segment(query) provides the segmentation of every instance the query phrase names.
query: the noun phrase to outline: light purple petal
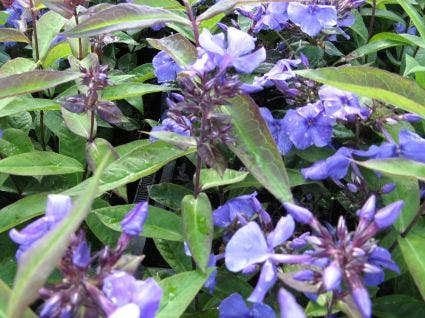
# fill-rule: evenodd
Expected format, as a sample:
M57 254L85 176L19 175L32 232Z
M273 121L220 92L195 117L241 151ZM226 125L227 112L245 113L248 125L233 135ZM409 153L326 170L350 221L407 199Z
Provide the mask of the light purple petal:
M158 284L153 278L149 278L144 281L137 281L135 291L133 294L133 302L137 304L140 309L140 317L147 318L154 318L159 308L160 302L162 298L163 294L162 288Z
M236 293L233 293L233 294L226 298L222 301L219 307L219 317L222 318L238 318L245 317L249 316L249 309L245 302L240 294Z
M65 195L57 194L49 194L48 198L45 216L51 220L56 223L62 220L72 209L72 202L71 197Z
M118 308L110 315L108 315L108 318L124 318L122 317L129 318L140 318L140 311L139 307L135 304L134 303L130 303Z
M245 73L251 73L265 60L266 56L266 52L264 48L262 47L254 52L240 57L234 58L232 60L232 64L235 69L240 72Z
M227 33L227 42L228 44L227 53L234 58L237 58L254 50L255 46L255 38L244 32L233 27L229 27ZM265 52L264 55L265 57Z
M370 318L372 313L372 306L371 302L370 297L367 290L364 288L360 287L353 289L352 294L353 298L359 310L362 314L364 318Z
M248 224L238 230L233 236L226 247L225 254L225 262L226 266L230 271L237 272L251 265L264 262L268 256L268 247L263 233L257 223L253 222L249 222Z
M207 28L204 28L202 32L199 37L199 42L202 48L203 48L207 51L221 55L225 55L224 46L224 34L220 34L216 35L213 36Z
M305 318L306 316L303 309L297 302L294 296L283 288L280 288L278 294L278 300L281 314L281 318Z
M295 227L295 223L291 215L289 215L285 217L281 217L277 224L275 228L272 232L268 234L267 239L267 240L269 247L273 247L274 248L277 246L282 244L291 237L294 231Z
M258 281L255 288L251 294L247 299L248 301L256 303L261 303L269 289L273 287L277 280L276 268L270 261L266 261L262 267Z
M340 287L342 275L341 269L336 263L332 263L324 269L323 274L323 281L325 288L329 291L338 289Z

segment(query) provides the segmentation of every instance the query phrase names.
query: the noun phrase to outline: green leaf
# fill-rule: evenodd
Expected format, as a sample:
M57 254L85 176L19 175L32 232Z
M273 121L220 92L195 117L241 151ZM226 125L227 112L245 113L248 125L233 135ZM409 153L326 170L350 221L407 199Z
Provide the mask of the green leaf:
M425 48L425 41L419 37L414 35L406 34L398 34L390 32L383 32L375 35L370 39L370 42L373 42L383 40L388 40L402 43L406 45L417 46L423 48Z
M146 6L127 3L125 3L112 6L94 14L69 31L65 32L65 35L70 37L93 36L118 31L133 29L139 29L146 28L158 23L173 22L189 25L191 24L187 19L167 10L159 8L154 8Z
M207 10L197 17L197 21L201 21L209 19L217 15L222 13L226 13L232 11L237 5L241 5L256 4L263 2L277 2L279 1L267 0L269 1L247 0L223 0L216 3L212 6L207 9Z
M220 176L216 170L212 169L202 169L201 172L200 179L201 189L204 190L214 187L220 186L227 185L243 181L247 177L249 173L245 171L238 171L230 169L225 169L223 176Z
M12 128L7 129L3 130L3 136L0 140L0 153L5 157L33 151L34 149L33 145L31 140L26 133L21 130Z
M423 299L425 300L425 249L423 248L425 244L425 226L423 222L421 222L404 238L399 237L398 241L402 254L410 272L421 294Z
M423 314L425 310L425 303L409 296L400 294L401 295L389 295L381 297L375 298L373 301L373 315L378 318L398 318L402 317L415 318L422 318Z
M400 46L406 43L402 42L393 40L386 39L382 40L377 40L373 42L369 43L366 44L358 48L350 53L344 57L341 58L339 62L348 62L355 59L374 53L378 51L392 47L399 46Z
M60 14L64 17L68 19L72 17L74 13L72 7L68 5L62 0L40 0L41 4L42 3L48 8Z
M101 178L99 189L99 195L105 192L134 181L138 180L143 177L151 174L157 171L167 163L185 155L195 152L197 150L193 148L184 151L160 141L156 141L135 149L134 150L108 166L103 174ZM86 180L70 190L66 191L66 194L71 195L76 195L84 192L88 181Z
M197 53L196 48L191 42L178 33L173 35L159 39L155 39L149 38L147 40L150 45L156 49L164 51L172 57L173 59L179 66L184 67L191 65L195 61L197 57Z
M65 174L84 171L83 165L74 159L54 152L44 151L35 151L33 152L20 154L8 157L4 159L0 160L0 172L16 175L31 176Z
M53 100L36 98L23 97L19 97L14 99L10 102L3 106L0 106L0 118L14 115L29 111L52 110L60 110L60 105Z
M113 147L107 140L101 138L97 138L91 142L87 142L86 147L86 158L88 166L91 171L96 171L97 166L102 162L104 157L110 153L108 165L115 161L119 159L119 155L118 154ZM127 190L126 186L122 186L112 191L116 194L122 198L128 203Z
M237 144L228 143L228 147L233 151L244 164L254 177L271 193L282 202L291 202L293 201L288 177L284 163L280 154L266 124L263 119L255 102L249 96L239 96L228 100L230 105L222 108L225 113L231 116L233 128L232 131Z
M77 230L89 212L95 196L98 183L106 162L106 157L105 162L101 165L89 184L86 189L85 193L76 201L73 209L57 226L40 239L27 251L21 255L13 290L10 299L8 309L8 317L21 317L27 306L31 304L38 296L38 290L42 287L52 271L65 252L68 246L72 236Z
M185 10L184 6L181 5L178 1L174 0L134 0L133 2L136 4L144 5L152 7L159 7L167 9L178 9Z
M64 108L61 108L62 117L67 128L75 134L84 138L87 140L90 138L91 122L91 112L78 113L74 113L69 111ZM94 135L97 130L97 122L95 118L93 129Z
M425 180L425 164L415 161L397 158L390 159L373 159L365 161L356 161L356 163L369 169L379 171L385 174L400 176L412 177L416 178L420 180Z
M182 186L171 183L161 183L159 184L155 184L148 187L149 194L149 198L173 210L179 210L181 207L181 202L184 196L192 194L194 192L187 188Z
M19 57L14 59L10 60L3 64L0 68L0 77L3 77L20 73L31 71L33 71L37 66L35 62L31 60L26 58Z
M405 0L395 0L405 11L409 16L411 20L417 29L417 30L421 37L425 40L425 30L424 17L420 15L413 5L409 3Z
M186 255L184 249L184 243L182 242L165 240L161 239L154 239L155 245L158 250L167 263L172 269L178 273L188 271L192 269L192 258Z
M1 280L0 281L0 317L5 318L7 317L6 313L7 305L8 304L11 293L11 291L9 287ZM37 318L38 316L33 312L29 309L27 309L24 314L22 318Z
M180 317L195 297L204 284L213 269L209 269L206 274L196 271L185 272L171 276L159 282L159 284L163 290L163 297L161 301L159 311L156 316L156 318L161 318Z
M181 219L178 215L153 206L149 206L149 211L148 216L143 228L141 235L146 237L163 239L171 241L183 241L183 236L181 230L182 226ZM124 205L114 206L93 210L91 213L97 217L99 221L109 228L117 232L123 232L120 223L125 216L135 205Z
M342 67L338 68L332 67L313 70L306 70L296 71L297 74L315 81L333 86L337 88L386 102L407 111L412 112L425 117L425 91L415 82L392 73L375 68L367 67Z
M47 69L48 68L59 59L65 58L72 54L72 51L69 43L67 42L61 42L56 45L50 48L50 49L42 62L43 68Z
M173 88L159 85L148 84L142 83L123 83L116 85L107 87L102 90L102 100L117 100L141 96L152 93L163 92L174 90Z
M49 50L51 43L58 34L64 25L65 20L61 15L53 11L49 11L41 16L41 18L36 22L37 26L39 59L42 61L44 60ZM36 61L36 51L33 46L33 57Z
M204 272L206 271L209 258L211 251L214 230L212 216L212 209L208 197L205 193L200 193L196 198L192 195L188 195L184 197L181 204L183 225L185 241L186 241L193 257L200 269Z
M9 41L13 42L17 42L30 43L29 39L21 32L19 30L10 28L1 28L0 31L0 42L9 42Z
M5 77L2 78L0 82L0 98L2 98L26 94L44 90L76 79L80 77L81 73L76 73L61 71L52 71L36 70L34 71L26 72Z

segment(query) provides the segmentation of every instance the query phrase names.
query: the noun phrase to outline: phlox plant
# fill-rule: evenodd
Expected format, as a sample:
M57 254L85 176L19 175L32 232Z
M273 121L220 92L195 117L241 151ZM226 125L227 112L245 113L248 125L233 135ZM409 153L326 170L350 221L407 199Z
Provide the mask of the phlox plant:
M130 318L179 317L260 318L349 317L353 318L422 317L425 309L425 185L425 28L424 1L307 0L247 1L227 0L140 0L126 1L16 0L1 2L0 19L0 316L53 318L86 317Z

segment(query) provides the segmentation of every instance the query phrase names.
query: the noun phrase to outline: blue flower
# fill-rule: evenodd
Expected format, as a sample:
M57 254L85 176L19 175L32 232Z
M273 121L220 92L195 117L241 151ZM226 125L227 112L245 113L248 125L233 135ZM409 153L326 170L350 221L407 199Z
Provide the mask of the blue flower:
M32 247L34 243L43 237L47 233L53 229L72 209L72 202L70 197L68 196L56 194L50 194L48 198L45 216L40 218L26 226L26 227L19 231L12 229L9 233L10 238L16 243L20 245L16 255L17 259L19 260L21 255Z
M337 24L337 11L335 6L321 5L314 4L306 5L300 3L290 2L287 10L290 20L301 28L302 31L313 37L317 35L324 29L332 27Z
M204 29L199 38L200 45L205 53L199 58L206 58L216 66L220 66L220 72L224 72L228 67L233 66L238 72L247 73L252 73L254 69L258 67L265 59L266 55L266 51L263 47L253 52L252 52L255 48L255 39L248 34L242 31L232 27L229 27L227 31L227 41L223 33L221 33L213 36L207 28Z
M262 220L266 220L266 224L270 222L270 218L267 212L263 210L260 202L256 199L257 193L255 192L250 195L245 195L234 198L228 201L224 204L213 211L213 218L215 226L224 228L230 226L235 219L239 220L244 217L246 218L245 222L250 219L256 214L258 214L261 216Z
M358 98L355 94L337 89L330 86L324 85L319 90L319 95L326 113L327 115L336 119L339 119L347 121L353 121L357 116L363 120L368 119L371 113L370 109L365 107L361 107Z
M157 284L153 278L149 278L144 281L136 280L134 277L123 271L114 271L104 279L102 291L116 307L116 310L107 318L123 318L121 317L137 318L141 317L146 318L154 318L159 308L159 306L163 293L162 288Z
M259 109L262 116L266 122L272 136L278 148L279 152L283 155L287 154L291 149L293 145L286 132L283 119L275 119L272 115L268 108L263 107Z
M171 82L175 80L177 75L182 69L166 52L162 51L155 55L152 61L152 64L154 68L154 73L159 83Z
M314 145L318 147L324 147L330 143L332 135L334 119L325 114L322 103L320 101L313 104L309 104L303 107L298 108L295 110L289 110L286 114L283 120L286 132L295 147L302 150Z
M148 216L148 202L144 201L139 203L129 212L127 214L123 220L122 219L121 225L123 232L131 236L138 236L143 229L143 226Z
M305 318L306 316L303 309L296 301L295 297L290 293L284 289L280 287L278 294L278 300L281 314L281 318Z
M251 309L247 306L241 295L237 293L233 293L228 297L222 300L219 307L219 317L222 318L257 318L261 317L268 318L275 318L276 316L273 309L266 304L258 303L254 303Z
M288 22L288 15L287 13L288 3L269 3L264 13L258 21L257 20L253 29L254 32L258 32L262 30L271 30L280 31L288 25L287 20Z
M85 268L89 265L90 261L90 249L85 239L82 239L79 243L78 245L73 252L72 260L74 265L80 268Z
M190 136L190 131L189 129L192 125L190 121L187 117L183 116L181 118L184 123L184 125L171 118L167 118L162 121L161 125L155 126L153 127L151 131L153 132L158 131L164 131L173 132L180 135L185 136ZM151 142L156 140L157 139L151 136L150 139Z
M254 222L250 222L238 230L233 236L228 243L225 250L225 263L228 270L235 272L251 270L253 266L261 265L260 277L254 290L248 299L250 302L262 302L267 292L277 281L276 264L294 264L306 262L310 256L306 254L301 255L279 254L274 253L274 249L285 242L288 238L292 236L295 226L293 218L289 215L280 219L274 230L265 237L258 224Z
M288 80L296 77L296 75L292 68L297 66L302 63L301 59L292 60L288 59L283 59L276 62L276 64L271 70L260 77L255 77L253 84L259 86L265 87L269 87L274 85L278 90L285 94L290 94L288 95L294 96L298 95L298 90L295 88L290 88L287 82Z

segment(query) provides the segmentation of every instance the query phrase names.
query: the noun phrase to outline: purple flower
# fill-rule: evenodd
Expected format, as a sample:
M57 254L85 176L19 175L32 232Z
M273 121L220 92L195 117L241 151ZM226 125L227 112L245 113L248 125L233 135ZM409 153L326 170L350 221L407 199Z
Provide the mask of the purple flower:
M395 31L395 32L399 34L402 33L406 33L411 35L415 35L417 34L417 30L415 26L409 27L408 27L404 24L400 22L398 22L394 25Z
M368 119L371 113L370 109L363 107L361 107L358 99L357 95L334 88L330 86L325 85L320 88L319 93L320 98L323 104L323 106L327 115L336 119L339 119L347 121L351 121L355 120L356 116L364 120Z
M305 179L316 180L322 180L328 178L328 177L337 180L344 178L348 171L348 168L350 164L350 159L352 156L352 150L345 147L341 147L335 154L329 157L325 160L321 160L315 163L310 167L301 169L301 173L302 173Z
M357 214L361 217L356 229L353 233L348 231L344 218L340 217L337 227L333 229L323 226L310 211L311 218L308 223L314 233L306 239L311 248L305 252L312 258L308 262L308 268L297 272L293 275L294 279L307 282L319 286L319 293L332 290L336 299L344 297L347 293L351 294L364 317L371 317L371 303L365 285L378 285L383 281L384 277L383 267L398 272L399 270L396 264L392 261L390 253L385 249L378 246L374 237L380 230L389 226L394 223L403 205L402 201L395 202L375 212L375 206L376 198L372 195ZM289 210L294 210L291 206Z
M12 229L9 233L10 238L16 243L20 245L16 255L18 261L21 255L21 254L30 249L32 245L55 227L72 209L72 202L70 197L68 196L56 194L49 194L48 198L45 216L40 218L26 226L26 227L19 231Z
M400 149L399 151L401 156L408 159L425 163L425 155L424 151L425 143L425 139L421 138L418 134L406 129L402 129L399 133L399 141Z
M287 112L283 120L287 135L297 149L301 149L302 150L314 145L318 147L324 147L330 143L332 135L332 127L334 120L325 114L322 103L320 101L313 104L309 104L303 107L298 108L295 110L292 109Z
M90 249L85 239L82 239L76 248L73 252L73 256L72 259L74 265L80 268L85 268L89 265L90 261Z
M127 214L123 220L122 219L121 225L123 232L131 236L138 236L142 230L145 222L148 216L148 202L144 201L139 203L129 212Z
M225 255L225 264L229 271L236 272L243 271L251 268L256 265L261 265L261 270L259 279L255 288L248 300L252 302L262 302L268 290L273 286L277 279L276 268L276 264L293 264L305 262L309 259L309 255L274 254L274 249L285 242L293 233L295 226L294 221L291 216L286 216L281 218L273 231L268 234L266 238L257 223L251 222L239 229L233 236L226 246Z
M254 80L253 85L265 87L274 86L280 91L285 94L288 94L292 96L296 96L298 94L298 90L295 88L290 88L287 80L297 77L292 68L297 66L302 63L301 59L292 60L288 59L283 59L278 61L274 67L270 71L266 73L261 77L256 77Z
M134 277L123 271L115 271L104 279L102 291L116 307L116 309L109 317L119 318L120 317L133 317L154 318L158 309L163 293L161 287L157 284L153 278L148 278L147 280L143 281L136 280Z
M248 34L242 31L232 27L229 27L227 33L227 42L223 33L212 35L209 30L205 27L199 38L199 41L202 49L200 59L206 59L214 65L220 67L220 72L224 72L228 67L233 66L238 72L247 73L252 73L254 69L258 67L265 59L266 55L265 49L263 47L253 52L252 52L255 48L255 39Z
M164 131L173 132L180 135L185 136L190 136L190 131L189 129L192 125L190 121L187 117L183 116L182 117L182 121L184 121L184 125L171 118L167 118L162 121L161 125L155 126L153 127L151 131L153 132L158 131ZM151 142L158 140L155 137L151 136L150 139Z
M303 309L296 301L295 297L290 293L286 290L282 288L280 288L278 294L278 300L281 314L281 318L305 318L306 316Z
M154 69L154 73L159 83L170 82L175 80L178 73L182 70L170 56L164 51L160 51L157 55L154 56L152 62Z
M283 119L275 119L272 115L268 108L263 107L259 109L262 116L265 120L272 136L278 148L280 153L283 155L287 154L291 149L293 145L288 136L285 130Z
M273 309L267 305L260 303L254 303L251 309L247 306L241 295L237 293L233 293L228 297L224 299L220 304L219 309L219 318L234 318L263 317L272 318L276 317Z
M258 214L269 223L270 219L266 211L264 211L260 203L256 197L257 193L255 192L250 195L245 195L234 198L228 201L224 204L216 209L213 213L213 218L215 226L224 228L229 226L236 220L245 220L245 224L249 220L256 214Z
M288 3L269 3L263 15L256 22L253 31L257 33L262 30L271 30L280 31L288 25L287 20L288 22L288 16L287 11Z
M324 29L332 27L337 24L337 11L334 6L322 5L318 5L314 4L306 5L300 3L290 2L287 11L290 20L301 28L302 31L313 37L317 35Z

